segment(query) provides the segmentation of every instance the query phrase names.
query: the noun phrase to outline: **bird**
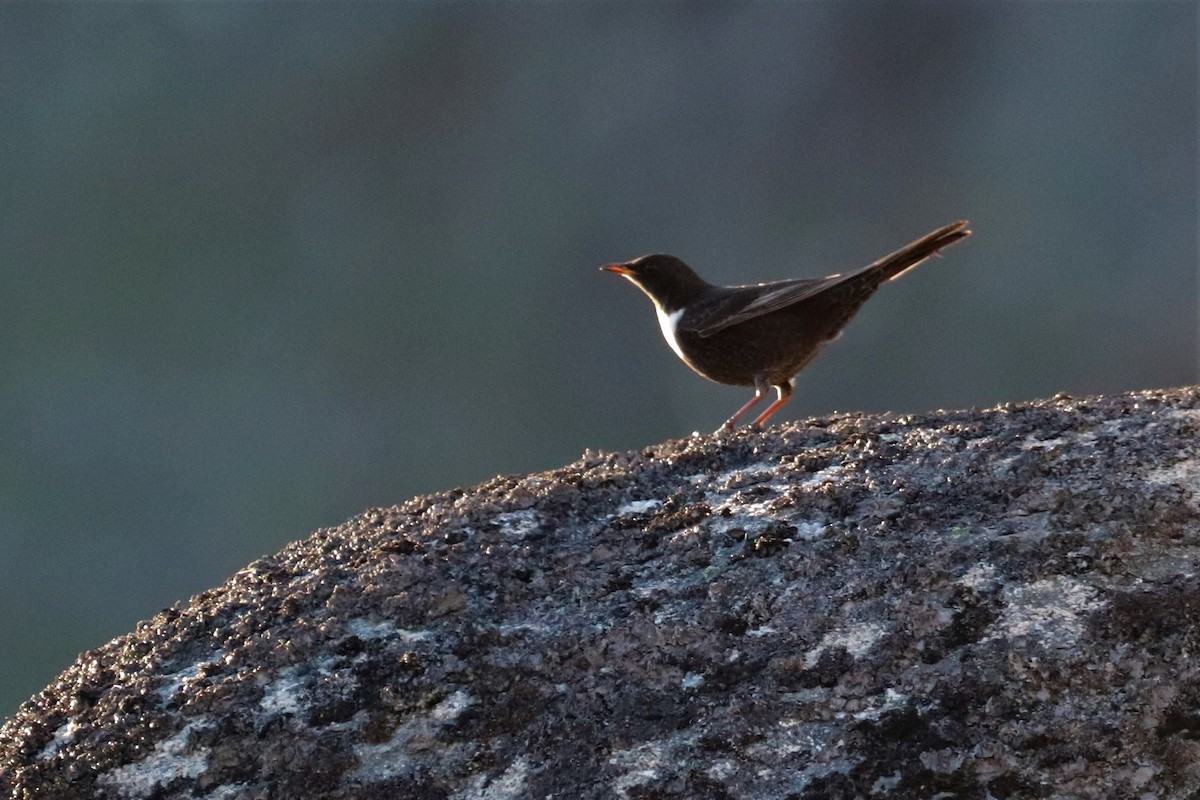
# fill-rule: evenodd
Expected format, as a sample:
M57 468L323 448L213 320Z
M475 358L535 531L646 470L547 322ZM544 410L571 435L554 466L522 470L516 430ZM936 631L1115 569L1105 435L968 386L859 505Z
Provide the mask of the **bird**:
M945 248L969 236L968 221L960 220L938 229L861 269L814 278L804 278L749 285L721 286L708 283L680 258L662 253L649 254L621 263L603 265L600 269L625 277L652 300L665 341L686 365L703 377L721 384L754 387L755 394L716 431L730 430L775 388L777 397L751 424L759 428L793 396L796 375L834 338L883 283L896 278Z

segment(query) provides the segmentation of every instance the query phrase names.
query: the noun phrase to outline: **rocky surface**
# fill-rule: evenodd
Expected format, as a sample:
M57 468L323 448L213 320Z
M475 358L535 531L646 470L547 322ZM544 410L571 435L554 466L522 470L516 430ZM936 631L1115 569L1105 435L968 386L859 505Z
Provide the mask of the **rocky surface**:
M496 480L371 511L250 565L224 585L177 606L79 660L0 729L0 789L16 798L457 798L1015 798L1048 797L1187 798L1200 794L1200 391L1188 389L904 417L841 416L716 437L696 436L630 453L590 453L562 470Z

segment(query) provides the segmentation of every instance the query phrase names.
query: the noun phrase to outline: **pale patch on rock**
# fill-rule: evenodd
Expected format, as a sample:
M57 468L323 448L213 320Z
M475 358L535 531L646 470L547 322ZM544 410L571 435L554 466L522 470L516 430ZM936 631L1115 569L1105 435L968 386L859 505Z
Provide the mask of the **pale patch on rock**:
M1184 459L1166 467L1150 471L1146 475L1146 481L1153 485L1178 486L1184 490L1186 494L1185 502L1192 510L1200 510L1200 459Z
M831 648L838 647L844 648L850 655L857 659L866 653L886 632L881 624L870 622L863 622L826 633L819 645L808 652L805 657L805 668L811 668L816 665L822 653Z
M121 766L99 777L97 782L116 791L120 797L132 800L151 797L162 787L179 778L195 779L207 767L208 749L193 753L187 753L188 739L193 730L199 727L198 723L191 723L172 736L157 743L151 753L140 761Z
M497 514L493 519L504 535L516 538L525 536L537 530L539 526L536 511L529 509L514 511Z
M81 726L78 725L76 720L73 719L56 729L49 744L35 757L39 760L45 760L51 757L63 747L72 743L76 734Z
M306 706L306 691L295 667L283 670L274 681L266 687L260 705L264 713L277 716L303 714Z
M615 513L617 517L635 514L641 514L646 513L662 505L662 501L655 499L647 499L649 500L631 501L620 506Z
M996 631L990 638L1013 637L1029 637L1042 641L1049 646L1063 647L1072 645L1083 630L1082 614L1104 607L1096 589L1066 576L1056 576L1028 584L1006 588L1004 593L1006 606Z
M394 622L387 620L370 621L362 616L347 621L346 630L351 634L365 640L390 638L396 636L399 632ZM408 633L410 637L425 638L429 635L427 631L417 634Z
M360 744L353 747L359 763L355 774L374 782L405 774L412 768L414 754L437 748L445 753L444 762L451 763L467 755L461 745L439 746L439 734L442 728L451 723L475 702L465 690L458 690L442 700L427 714L413 717L397 728L389 740L376 744Z
M974 590L986 589L993 586L996 582L994 565L986 562L980 562L975 565L957 581L958 584Z
M452 800L511 800L522 796L525 789L529 767L529 761L522 755L500 775L489 781L486 776L481 776L475 780L471 786L453 796Z
M612 787L620 798L630 798L630 790L657 779L662 768L671 764L674 752L690 750L697 738L694 734L682 733L668 739L646 742L635 747L614 752L608 759L608 763L627 770L613 781Z

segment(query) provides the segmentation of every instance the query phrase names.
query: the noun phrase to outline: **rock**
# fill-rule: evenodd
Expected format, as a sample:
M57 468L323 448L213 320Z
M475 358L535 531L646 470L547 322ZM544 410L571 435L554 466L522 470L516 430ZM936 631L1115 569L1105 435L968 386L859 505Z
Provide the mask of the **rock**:
M0 788L15 798L455 798L854 798L1195 797L1200 788L1200 391L1193 388L905 417L840 416L717 437L697 436L625 454L593 453L555 472L507 478L371 511L250 565L224 585L168 610L121 638L86 654L0 728Z

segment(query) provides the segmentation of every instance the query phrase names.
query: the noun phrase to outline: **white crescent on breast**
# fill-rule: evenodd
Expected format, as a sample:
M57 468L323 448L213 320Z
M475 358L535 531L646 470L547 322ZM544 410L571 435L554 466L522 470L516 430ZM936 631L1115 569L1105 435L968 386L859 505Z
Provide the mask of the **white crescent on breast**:
M676 339L675 334L678 323L684 312L682 308L668 314L660 307L656 303L656 312L664 337L671 348L680 358L686 360Z

